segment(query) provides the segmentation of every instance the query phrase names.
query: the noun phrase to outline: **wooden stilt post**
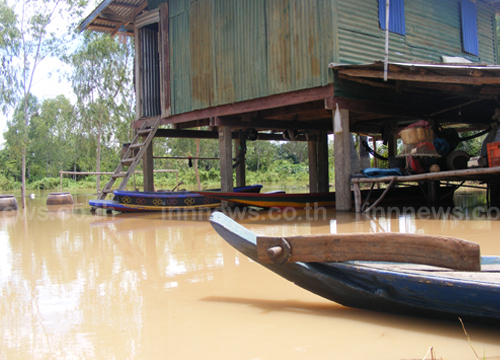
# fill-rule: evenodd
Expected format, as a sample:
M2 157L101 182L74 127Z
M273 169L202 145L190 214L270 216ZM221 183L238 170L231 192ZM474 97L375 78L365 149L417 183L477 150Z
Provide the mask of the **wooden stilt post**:
M144 191L155 191L154 184L154 170L153 147L153 142L152 140L147 148L143 157L143 167L144 187Z
M342 132L335 134L334 143L335 175L336 211L350 211L352 206L351 189L350 183L351 167L350 133L349 126L349 111L345 109L341 109L340 111Z
M236 156L237 155L241 154L241 158L238 158L239 164L235 169L236 173L236 186L246 186L246 172L245 170L246 166L245 155L243 151L246 146L246 140L240 136L239 138L235 140L234 152Z
M318 172L318 192L322 193L329 191L329 177L328 154L328 139L326 131L320 131L318 135L318 162L317 166Z
M397 134L394 134L394 129L391 128L391 132L389 141L388 142L388 155L389 157L393 157L396 155L397 149Z
M311 193L318 193L318 165L317 167L318 162L317 155L317 144L316 139L308 141L309 175L309 189Z
M233 192L232 157L232 141L231 128L228 126L220 126L219 129L219 138L220 160L221 192ZM222 202L222 206L223 208L228 206L228 202Z

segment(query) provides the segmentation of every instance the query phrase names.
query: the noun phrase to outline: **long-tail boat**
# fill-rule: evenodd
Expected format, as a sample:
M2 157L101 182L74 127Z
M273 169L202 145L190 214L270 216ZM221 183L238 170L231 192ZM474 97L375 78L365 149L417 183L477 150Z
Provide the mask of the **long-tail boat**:
M296 208L321 207L335 207L335 192L321 193L287 193L280 191L266 193L230 192L212 192L208 191L198 191L197 193L206 197L232 202L241 205L258 207L263 208L275 208L284 209L289 207ZM394 203L407 203L413 206L418 205L427 205L427 200L421 188L417 186L401 187L392 189L384 198L383 204ZM457 187L452 185L441 188L443 195L440 205L452 205L453 194ZM384 189L374 189L372 190L362 190L362 195L365 200L372 203L384 193Z
M478 244L451 237L414 234L382 233L366 234L335 234L281 237L260 236L240 225L222 213L214 212L209 221L221 237L240 252L279 275L301 287L323 297L348 307L432 317L455 319L461 318L468 321L489 323L500 325L500 256L481 256Z
M221 201L213 198L209 198L192 191L163 191L151 192L129 191L122 191L114 190L114 200L89 200L89 206L96 208L101 208L123 212L178 211L204 209L212 209L220 206ZM234 188L235 192L241 192L258 193L261 189L263 185L252 185L248 186ZM212 192L219 190L210 190Z

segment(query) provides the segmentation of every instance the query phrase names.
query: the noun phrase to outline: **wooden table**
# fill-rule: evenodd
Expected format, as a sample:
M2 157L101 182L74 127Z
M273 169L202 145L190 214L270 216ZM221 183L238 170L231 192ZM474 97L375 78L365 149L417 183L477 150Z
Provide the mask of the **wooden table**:
M460 170L434 172L421 174L402 176L364 177L352 177L351 180L354 192L355 208L356 213L362 212L362 204L360 184L364 183L368 184L381 183L388 183L389 185L371 207L364 211L368 211L379 203L394 184L398 183L417 182L427 181L428 182L437 181L437 182L445 180L450 181L481 181L487 183L500 183L500 166L497 167L475 168Z

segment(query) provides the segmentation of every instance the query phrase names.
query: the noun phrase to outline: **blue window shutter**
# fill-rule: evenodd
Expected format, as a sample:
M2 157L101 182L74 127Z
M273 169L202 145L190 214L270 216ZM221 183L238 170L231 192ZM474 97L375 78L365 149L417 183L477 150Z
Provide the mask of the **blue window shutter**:
M399 34L404 35L406 34L405 29L404 3L404 0L390 0L389 15L389 31ZM378 0L379 10L379 18L380 28L385 31L385 18L386 0Z
M476 55L479 55L478 35L477 20L477 4L469 0L462 0L461 3L462 30L463 50L468 53Z

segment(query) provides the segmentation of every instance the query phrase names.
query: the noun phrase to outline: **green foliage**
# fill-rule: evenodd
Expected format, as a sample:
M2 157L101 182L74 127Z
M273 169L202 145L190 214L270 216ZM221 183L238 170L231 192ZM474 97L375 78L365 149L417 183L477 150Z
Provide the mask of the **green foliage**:
M17 23L17 17L12 8L8 6L6 0L0 0L0 50L2 53L2 57L0 61L0 106L4 114L10 106L15 102L15 93L18 83L18 79L16 76L17 69L14 65L14 60L19 54L21 42L21 35L16 25Z
M3 174L0 174L0 188L2 191L6 191L13 190L20 187L20 183L19 182L7 177Z
M487 135L485 133L485 135L469 140L461 142L459 144L456 149L457 150L463 150L467 152L470 156L479 156L481 153L481 148L484 140ZM474 132L465 132L460 135L463 138L474 135L476 133Z
M75 68L70 78L74 91L78 98L77 109L79 121L77 125L80 137L77 141L80 153L87 158L93 158L95 163L95 170L99 172L110 167L109 159L116 165L119 159L118 155L120 143L126 143L130 136L127 129L131 122L135 117L134 109L133 68L133 49L131 44L122 44L108 35L91 32L85 32L81 45L73 55L66 59ZM90 167L90 162L86 161L84 167ZM74 159L77 164L79 159ZM93 156L96 151L97 155Z
M28 185L28 189L34 190L38 190L57 189L60 185L60 179L58 178L44 178L33 182Z

